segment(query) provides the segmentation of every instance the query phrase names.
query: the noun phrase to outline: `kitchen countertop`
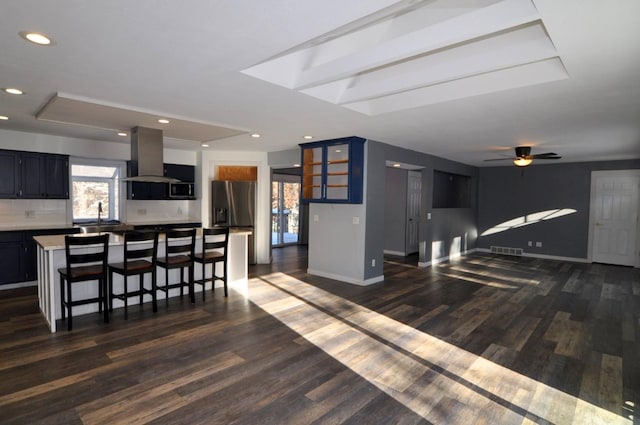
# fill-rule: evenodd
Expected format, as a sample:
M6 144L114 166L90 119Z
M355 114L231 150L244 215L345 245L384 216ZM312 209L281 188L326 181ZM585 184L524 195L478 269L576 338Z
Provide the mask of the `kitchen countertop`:
M69 229L81 227L83 225L65 224L50 224L33 222L35 223L20 223L10 224L6 223L0 224L0 231L19 231L42 230ZM160 220L162 221L142 222L123 222L122 225L144 226L161 225L173 225L182 223L187 224L200 223L200 220ZM86 224L90 226L95 224ZM109 224L106 222L105 226Z
M0 231L13 231L36 230L59 229L67 229L74 228L74 225L68 224L48 224L36 223L30 224L18 223L16 224L0 224Z
M41 235L33 237L37 244L45 250L59 250L65 248L65 235ZM112 233L109 239L109 246L122 246L124 243L124 236L120 234ZM251 230L236 228L230 228L230 235L247 236L252 234ZM196 239L202 239L202 229L196 229ZM73 236L88 236L95 235L98 233L89 233L85 234L78 234ZM160 232L159 241L164 241L164 234Z

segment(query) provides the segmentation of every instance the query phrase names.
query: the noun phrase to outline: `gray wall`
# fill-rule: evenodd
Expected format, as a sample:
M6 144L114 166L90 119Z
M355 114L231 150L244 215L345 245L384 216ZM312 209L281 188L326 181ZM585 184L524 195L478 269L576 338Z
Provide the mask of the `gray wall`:
M384 250L404 254L406 250L406 232L407 196L407 184L408 174L407 170L396 168L387 167L386 172L385 202L384 211Z
M478 231L479 235L500 223L530 214L546 210L567 208L577 210L573 214L485 236L479 236L477 244L479 248L488 248L495 246L522 248L527 253L578 258L588 258L588 243L591 171L603 170L640 169L640 160L601 162L558 164L536 164L525 169L519 169L515 167L493 167L480 169L479 178L479 196ZM542 241L542 247L536 248L535 241ZM533 248L527 245L528 240L534 242Z
M379 142L368 140L367 145L368 156L366 174L367 186L366 191L367 237L365 249L365 276L372 277L380 274L378 270L372 270L370 259L375 258L377 264L381 264L384 250L385 203L386 161L397 161L422 167L422 213L420 225L420 262L425 263L432 261L432 248L434 241L441 246L440 251L446 255L450 254L452 246L458 238L466 241L466 249L473 249L476 245L476 230L478 168ZM471 208L459 209L432 209L432 182L434 169L457 174L470 176L472 180L472 197ZM431 213L431 220L427 220L427 213Z

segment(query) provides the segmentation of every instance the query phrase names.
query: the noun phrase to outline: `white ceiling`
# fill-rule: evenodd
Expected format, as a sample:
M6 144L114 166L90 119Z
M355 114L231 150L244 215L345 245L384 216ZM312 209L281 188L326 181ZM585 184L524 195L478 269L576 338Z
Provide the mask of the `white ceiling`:
M294 148L309 134L318 140L355 135L478 166L497 165L483 160L512 152L515 145L532 145L534 154L552 151L564 157L559 162L640 158L640 0L403 0L269 0L168 2L157 0L116 0L93 2L78 0L25 0L0 2L0 87L19 87L27 93L19 97L0 92L0 114L11 118L0 122L0 128L75 137L129 143L114 131L146 124L138 120L164 117L174 121L165 127L166 146L199 151L202 139L216 138L207 149L220 150L275 151ZM82 110L70 108L50 122L43 107L56 95L91 105ZM23 30L44 32L55 40L55 46L43 47L27 43L17 34ZM107 108L118 113L108 120L90 114ZM250 137L250 133L261 133L260 139Z

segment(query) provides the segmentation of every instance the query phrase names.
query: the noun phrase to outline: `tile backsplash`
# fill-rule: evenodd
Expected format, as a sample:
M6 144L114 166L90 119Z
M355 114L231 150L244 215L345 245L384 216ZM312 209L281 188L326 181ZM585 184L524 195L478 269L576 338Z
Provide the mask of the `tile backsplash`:
M200 200L177 200L155 201L136 201L128 200L126 206L126 222L132 224L158 223L175 221L196 222L200 221Z
M31 199L0 199L0 227L27 227L52 225L56 226L65 225L72 225L71 212L71 204L69 200ZM168 201L127 201L121 220L131 224L140 224L174 222L201 222L200 200L170 200Z
M0 201L0 225L5 226L18 226L23 225L27 226L40 225L66 225L72 222L68 219L67 208L69 201L65 200L37 199L6 199Z

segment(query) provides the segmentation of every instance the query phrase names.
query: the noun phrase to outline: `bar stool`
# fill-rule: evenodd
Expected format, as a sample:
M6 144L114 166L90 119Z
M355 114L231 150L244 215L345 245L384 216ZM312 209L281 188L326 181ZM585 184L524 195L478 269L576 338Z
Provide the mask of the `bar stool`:
M194 261L202 264L202 278L193 282L203 286L202 294L203 302L205 299L205 291L206 283L210 281L212 284L212 293L214 290L216 280L222 280L224 287L225 298L228 296L227 279L227 256L229 232L229 228L204 228L202 239L202 252L195 254ZM205 270L207 264L212 264L212 270L210 279L206 277ZM220 262L223 264L223 270L220 276L216 275L216 264Z
M165 239L165 257L158 259L157 265L165 269L165 286L157 286L157 290L164 291L166 296L165 300L168 308L169 290L173 288L180 288L181 298L184 294L183 287L188 286L191 303L195 303L195 298L193 289L194 277L194 263L195 239L196 229L184 229L182 230L170 230L166 232ZM173 283L169 283L169 269L180 269L180 278L179 282ZM188 283L184 278L184 269L188 268Z
M103 312L104 304L104 322L109 323L106 293L108 250L109 233L99 235L89 236L65 236L65 244L66 266L58 269L60 280L61 318L66 321L66 313L68 313L67 327L70 332L72 329L72 307L85 304L98 303L99 307L99 312ZM91 281L98 281L98 297L87 298L73 301L72 290L73 284L80 282Z
M116 298L124 301L124 314L125 320L128 319L128 297L139 296L139 305L143 305L143 294L152 294L153 312L157 312L156 287L156 268L158 244L158 233L146 231L129 231L124 233L123 261L117 263L109 264L109 310L113 312L113 299ZM124 291L116 295L113 291L113 277L114 273L122 275L124 279L123 285ZM133 291L129 291L128 282L128 276L137 276L139 281L138 290ZM151 289L144 288L144 275L151 272Z

